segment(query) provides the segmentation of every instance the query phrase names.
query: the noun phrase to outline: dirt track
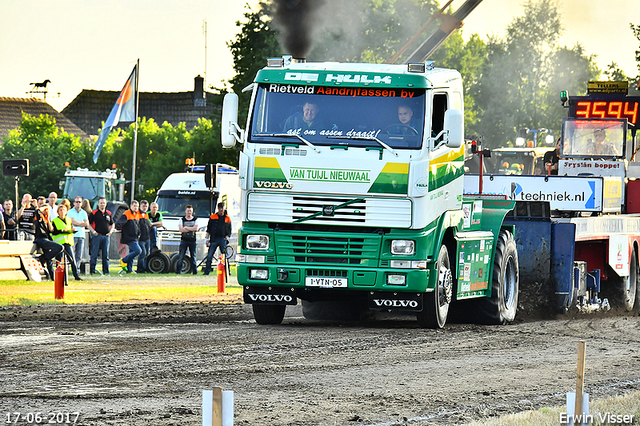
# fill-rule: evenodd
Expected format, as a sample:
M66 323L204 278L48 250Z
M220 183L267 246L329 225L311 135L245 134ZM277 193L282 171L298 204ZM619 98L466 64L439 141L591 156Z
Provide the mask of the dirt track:
M449 425L543 406L564 404L565 393L575 388L577 340L587 341L586 391L594 398L640 389L640 316L577 317L548 321L518 322L511 326L492 327L452 324L442 331L418 329L414 320L381 316L377 320L351 324L330 324L303 320L299 307L290 308L282 326L257 326L248 307L230 299L226 304L203 303L91 305L0 308L0 417L3 424L9 412L80 412L79 425L201 425L201 391L218 385L235 392L235 425Z

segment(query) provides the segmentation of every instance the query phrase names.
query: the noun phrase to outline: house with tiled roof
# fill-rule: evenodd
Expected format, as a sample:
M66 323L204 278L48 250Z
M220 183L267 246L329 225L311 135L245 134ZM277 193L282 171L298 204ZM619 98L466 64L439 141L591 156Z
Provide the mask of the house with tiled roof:
M198 118L210 118L213 112L220 107L214 102L218 95L204 91L204 80L200 75L194 78L194 92L139 92L139 117L153 118L160 126L165 121L175 126L184 121L187 130L193 129L197 124ZM98 135L102 127L103 122L107 119L120 93L119 91L84 90L61 112L89 135ZM119 127L128 127L131 123L120 123Z
M19 127L23 112L35 117L42 115L48 115L55 118L56 124L62 130L70 134L78 135L83 139L88 138L87 134L70 120L56 110L44 100L33 98L0 97L0 144L10 131Z

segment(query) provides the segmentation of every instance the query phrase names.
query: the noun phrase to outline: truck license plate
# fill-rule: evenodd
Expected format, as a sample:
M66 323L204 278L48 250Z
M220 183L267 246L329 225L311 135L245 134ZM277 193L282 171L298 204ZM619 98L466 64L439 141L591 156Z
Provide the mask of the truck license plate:
M347 288L347 278L338 278L316 277L306 277L305 281L305 285L309 287L334 288Z

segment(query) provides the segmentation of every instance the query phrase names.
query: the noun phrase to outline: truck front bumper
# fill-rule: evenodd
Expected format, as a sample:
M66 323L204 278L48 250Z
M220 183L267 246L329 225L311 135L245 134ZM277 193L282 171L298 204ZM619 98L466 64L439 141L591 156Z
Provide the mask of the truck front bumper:
M317 265L310 266L306 265L264 264L238 263L237 271L238 283L243 286L260 287L277 287L320 291L325 290L344 291L416 293L422 293L432 291L435 283L430 279L433 275L429 269L370 268L342 267L338 265L327 266Z

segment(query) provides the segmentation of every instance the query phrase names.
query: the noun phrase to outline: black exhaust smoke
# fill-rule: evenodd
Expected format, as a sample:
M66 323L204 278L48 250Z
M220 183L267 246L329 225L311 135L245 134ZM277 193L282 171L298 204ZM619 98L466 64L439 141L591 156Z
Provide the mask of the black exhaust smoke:
M274 23L280 31L280 43L284 52L290 54L295 58L305 58L312 46L316 32L322 25L322 16L319 12L325 4L327 0L275 0L275 4Z

